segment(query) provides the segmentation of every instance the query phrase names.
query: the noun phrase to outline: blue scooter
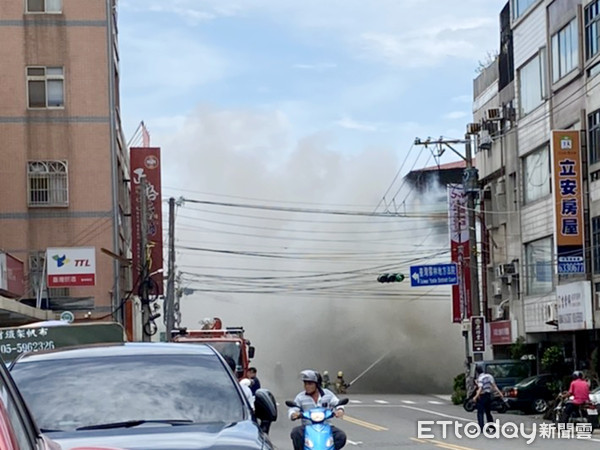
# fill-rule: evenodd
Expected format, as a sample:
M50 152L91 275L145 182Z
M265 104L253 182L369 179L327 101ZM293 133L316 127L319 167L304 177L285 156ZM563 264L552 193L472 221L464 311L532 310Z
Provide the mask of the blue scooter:
M304 450L334 450L334 445L333 436L330 424L325 421L334 417L334 412L333 408L317 407L312 409L301 412L301 418L308 420L311 423L305 426L304 441ZM287 400L285 403L288 407L295 407L299 408L301 407L292 401ZM342 406L348 403L349 399L345 398L340 400L336 406Z

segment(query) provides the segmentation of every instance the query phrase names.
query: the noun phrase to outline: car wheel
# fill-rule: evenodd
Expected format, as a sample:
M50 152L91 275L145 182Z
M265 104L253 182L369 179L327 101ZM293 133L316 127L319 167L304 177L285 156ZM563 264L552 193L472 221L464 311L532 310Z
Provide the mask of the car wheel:
M548 403L546 400L539 398L541 399L537 399L532 402L532 408L534 412L539 413L544 413L548 408Z

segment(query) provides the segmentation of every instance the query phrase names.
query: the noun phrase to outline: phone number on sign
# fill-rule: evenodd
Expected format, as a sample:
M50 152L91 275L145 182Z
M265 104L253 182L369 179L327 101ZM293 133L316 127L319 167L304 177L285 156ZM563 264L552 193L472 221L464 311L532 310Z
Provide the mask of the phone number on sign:
M11 344L4 344L0 345L0 354L10 354L14 352L19 353L23 353L28 352L45 350L54 349L55 345L54 341L40 341L36 342L23 343Z

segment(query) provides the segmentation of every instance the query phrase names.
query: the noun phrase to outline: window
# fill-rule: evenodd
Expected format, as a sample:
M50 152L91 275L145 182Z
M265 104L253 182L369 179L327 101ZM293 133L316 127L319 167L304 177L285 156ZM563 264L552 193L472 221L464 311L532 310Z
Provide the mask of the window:
M513 19L516 19L521 16L528 10L530 6L536 2L538 0L512 0Z
M29 276L31 291L35 297L41 285L42 279L46 272L44 268L46 261L46 251L34 251L29 254ZM71 296L69 288L47 288L44 281L44 291L41 296L44 297L44 292L48 298L63 298Z
M26 0L26 11L29 13L61 13L62 9L62 0Z
M529 203L548 195L551 191L550 164L550 156L548 147L546 146L531 153L523 158L523 181L524 203Z
M544 99L546 90L545 84L544 59L544 51L540 51L535 57L519 69L519 89L520 115L523 116L532 111L542 103Z
M557 81L575 68L578 63L578 45L576 20L572 20L569 24L560 30L559 32L552 36L552 66L553 82Z
M588 115L588 124L589 140L588 144L589 148L589 164L594 164L600 162L600 110L597 110Z
M593 255L592 253L593 261L593 274L600 274L600 216L592 217L592 235Z
M598 53L599 49L600 33L599 34L598 24L600 20L600 0L596 0L589 4L585 9L584 17L585 27L586 59L590 59Z
M550 237L538 240L525 244L527 287L527 295L536 295L548 293L553 289L553 280L552 247L553 239Z
M62 67L27 67L28 101L29 108L59 108L64 106L64 72Z
M67 163L64 161L32 161L28 163L27 173L28 177L28 206L68 206L68 180Z

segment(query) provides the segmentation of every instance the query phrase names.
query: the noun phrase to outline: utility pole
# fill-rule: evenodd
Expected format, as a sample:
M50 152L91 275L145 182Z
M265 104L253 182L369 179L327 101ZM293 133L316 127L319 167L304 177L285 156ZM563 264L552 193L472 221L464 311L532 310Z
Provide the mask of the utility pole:
M165 313L166 335L167 341L172 341L172 332L174 328L175 318L175 245L174 241L175 227L175 200L172 196L169 200L169 241L168 264L168 269L167 290L165 304Z
M141 177L139 196L140 214L140 260L141 264L139 278L141 308L142 310L141 320L142 324L142 342L150 342L151 337L147 330L149 326L151 313L150 309L149 294L148 290L149 286L148 281L149 276L148 257L148 225L147 220L148 216L147 193L147 182L145 177Z
M437 160L444 152L446 147L456 154L465 161L466 166L463 175L463 189L467 199L466 206L467 222L469 241L469 260L468 264L470 271L470 288L471 298L467 300L470 302L472 315L479 316L481 311L479 297L479 281L477 251L476 217L475 208L475 201L478 194L478 180L477 169L473 166L473 162L471 144L471 136L467 133L464 139L445 139L441 138L437 140L428 139L422 142L418 137L413 144L417 145L432 146L438 151L434 156ZM469 350L468 333L464 331L465 343L465 349L467 361L469 361ZM464 144L465 148L465 154L463 155L451 146L456 144ZM467 319L466 309L466 305L464 305L463 319ZM460 275L464 277L464 272L459 267Z

